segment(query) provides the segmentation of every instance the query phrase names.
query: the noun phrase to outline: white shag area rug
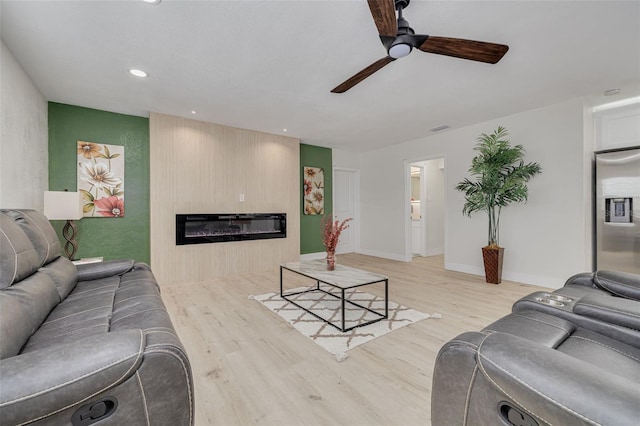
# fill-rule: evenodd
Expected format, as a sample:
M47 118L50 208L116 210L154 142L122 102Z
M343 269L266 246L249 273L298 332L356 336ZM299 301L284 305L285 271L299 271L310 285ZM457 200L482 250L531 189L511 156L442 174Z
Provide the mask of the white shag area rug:
M257 301L284 319L301 333L311 339L321 347L335 356L337 360L341 361L347 357L347 351L392 331L419 321L430 318L441 318L440 314L435 313L431 315L417 311L390 301L388 303L388 318L374 323L355 328L346 332L342 332L337 328L319 319L286 300L280 297L279 293L270 293L262 295L248 297ZM323 318L340 327L341 323L341 304L339 299L319 291L313 291L287 297ZM384 313L384 298L356 290L347 291L346 299L367 307L377 312ZM363 308L345 303L345 322L346 328L375 319L377 316ZM287 294L305 290L305 288L287 290Z

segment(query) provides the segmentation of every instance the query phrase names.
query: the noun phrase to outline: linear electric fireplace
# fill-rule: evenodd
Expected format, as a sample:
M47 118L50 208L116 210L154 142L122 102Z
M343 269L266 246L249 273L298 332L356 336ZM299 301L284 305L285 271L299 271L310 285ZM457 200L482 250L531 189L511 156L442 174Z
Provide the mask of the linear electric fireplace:
M265 239L286 238L286 213L280 213L270 214L260 213L250 214L176 214L176 245L211 243L234 241L241 241Z

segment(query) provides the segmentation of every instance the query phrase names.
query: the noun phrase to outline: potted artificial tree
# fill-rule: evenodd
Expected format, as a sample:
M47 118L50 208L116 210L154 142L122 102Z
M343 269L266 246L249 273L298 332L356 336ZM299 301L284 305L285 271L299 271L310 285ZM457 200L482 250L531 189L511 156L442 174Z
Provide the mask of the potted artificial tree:
M468 216L475 212L486 211L489 219L488 230L488 245L482 248L485 271L486 282L497 284L501 282L504 248L499 246L499 221L502 208L514 202L526 202L528 197L528 190L526 184L532 177L541 172L541 166L534 162L525 164L523 160L525 151L522 145L511 146L509 140L504 138L508 135L506 128L500 127L490 135L482 133L477 139L478 143L473 149L479 153L472 160L469 172L475 177L473 181L468 178L457 184L456 189L464 192L466 198L462 213Z

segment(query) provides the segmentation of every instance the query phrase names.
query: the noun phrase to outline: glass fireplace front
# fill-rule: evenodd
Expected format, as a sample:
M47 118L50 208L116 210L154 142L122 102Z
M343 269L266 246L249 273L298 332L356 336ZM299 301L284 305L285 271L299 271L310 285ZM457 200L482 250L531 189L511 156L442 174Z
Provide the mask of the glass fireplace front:
M176 245L196 244L278 238L286 238L286 213L269 214L263 213L253 213L251 214L176 214Z

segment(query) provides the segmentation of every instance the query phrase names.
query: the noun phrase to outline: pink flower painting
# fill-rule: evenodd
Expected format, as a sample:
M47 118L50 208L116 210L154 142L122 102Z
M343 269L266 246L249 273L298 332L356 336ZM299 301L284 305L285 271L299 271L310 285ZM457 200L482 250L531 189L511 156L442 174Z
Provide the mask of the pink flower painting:
M320 215L324 214L324 171L322 168L310 167L304 167L304 176L303 180L304 188L304 215Z
M83 211L84 217L100 217L119 218L124 216L124 146L101 144L91 142L77 141L77 157L78 161L77 186L83 200Z

